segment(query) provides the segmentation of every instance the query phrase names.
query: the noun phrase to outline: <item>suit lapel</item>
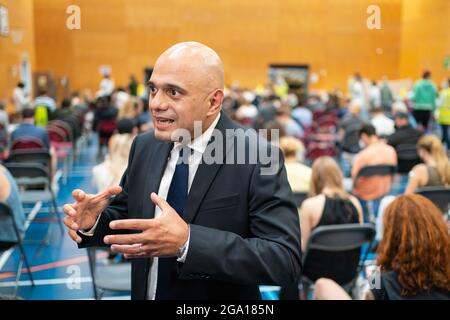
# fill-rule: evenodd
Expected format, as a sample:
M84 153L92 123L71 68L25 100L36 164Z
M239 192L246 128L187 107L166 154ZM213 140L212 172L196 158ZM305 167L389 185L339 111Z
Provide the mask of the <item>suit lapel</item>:
M150 198L151 191L152 192L158 193L160 183L167 164L169 154L171 150L172 143L163 141L157 143L154 150L151 154L148 162L143 165L148 167L147 168L145 181L145 185L143 201L143 219L154 218L155 206Z
M199 207L202 201L222 164L212 163L214 164L206 164L202 156L202 161L199 165L193 182L191 186L187 201L184 219L188 223L193 221L197 213ZM223 163L225 163L226 155L232 148L234 144L234 134L227 134L225 129L232 129L234 126L229 118L222 113L221 117L215 129L219 130L223 138L223 155Z

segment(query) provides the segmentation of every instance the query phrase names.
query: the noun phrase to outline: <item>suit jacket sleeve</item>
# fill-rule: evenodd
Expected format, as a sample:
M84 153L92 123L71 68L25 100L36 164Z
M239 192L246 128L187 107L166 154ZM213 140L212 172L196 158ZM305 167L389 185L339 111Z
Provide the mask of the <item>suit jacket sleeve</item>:
M245 284L255 284L280 285L297 282L301 269L301 251L299 218L287 177L281 153L280 152L279 167L276 173L271 175L260 175L260 169L264 166L260 165L254 166L249 188L249 205L248 209L251 237L244 238L234 233L191 224L189 250L184 264L179 264L179 279L206 279L240 283Z
M109 246L104 243L103 238L107 235L129 233L125 230L113 230L109 228L109 223L114 220L125 219L128 217L128 207L127 203L128 197L128 169L130 166L134 154L136 139L133 142L131 149L127 168L121 180L120 185L123 189L123 191L112 199L107 208L102 212L93 236L86 236L78 232L78 235L82 238L82 242L77 247L82 248L92 246Z

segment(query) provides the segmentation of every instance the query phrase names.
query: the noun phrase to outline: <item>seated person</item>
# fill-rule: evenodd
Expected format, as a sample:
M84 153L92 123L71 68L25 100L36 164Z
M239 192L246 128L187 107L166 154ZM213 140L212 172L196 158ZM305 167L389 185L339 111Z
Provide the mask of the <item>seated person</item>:
M362 223L363 219L361 206L356 198L346 192L343 187L343 175L337 163L330 157L320 157L313 162L312 170L311 183L309 193L310 197L303 202L299 210L302 242L302 251L306 249L309 237L312 231L319 226L352 223Z
M149 110L145 107L144 102L142 99L138 99L134 106L135 119L136 119L138 127L140 133L145 132L153 128L153 124Z
M25 108L22 112L22 121L16 129L12 132L11 137L11 143L20 138L32 137L37 139L41 141L46 149L50 149L50 144L48 135L46 130L42 128L35 125L35 114L33 109L29 108Z
M359 130L362 126L363 122L360 117L360 109L359 105L355 104L351 104L349 107L349 111L342 119L339 124L338 128L338 135L342 151L350 153L356 153L360 151L359 140Z
M51 168L49 168L51 171L51 177L53 178L56 172L57 166L57 158L56 153L53 147L51 147L50 142L47 131L44 129L35 125L35 121L34 110L29 108L25 108L22 112L22 123L12 132L11 137L11 146L14 142L14 141L20 138L25 138L30 137L35 138L41 141L45 148L49 151L51 158ZM55 181L53 186L56 186Z
M384 236L378 248L377 264L382 272L374 275L379 277L379 287L371 289L363 294L363 298L367 300L450 300L450 292L450 239L447 226L440 211L431 201L419 195L413 194L399 197L387 207L384 217ZM333 280L323 278L316 281L315 286L314 299L323 300L348 300L352 298Z
M373 109L372 108L371 114L372 118L371 119L371 124L375 127L376 131L376 134L380 137L384 138L389 136L394 133L395 130L394 125L394 121L386 116L383 111L381 107L377 107Z
M276 116L276 121L282 125L286 133L286 135L295 137L300 139L304 137L304 131L302 127L291 117L291 111L290 107L286 105L282 105L277 111Z
M9 122L9 118L8 113L3 109L5 108L4 104L0 101L0 160L3 160L7 158L9 154L9 135L8 130Z
M393 103L391 109L391 114L396 115L394 114L400 113L404 113L408 115L409 124L415 129L417 128L417 123L414 117L411 113L409 113L407 105L402 101L397 101Z
M73 111L71 109L71 101L68 99L64 99L62 102L61 107L55 111L53 115L53 119L60 120L62 120L72 115L73 115Z
M351 175L354 182L359 172L363 167L377 165L397 165L397 157L395 149L381 141L376 134L375 127L369 124L365 124L359 131L359 135L363 145L365 146L363 150L357 154L352 168ZM353 193L360 198L367 201L377 199L389 193L392 183L392 178L387 176L374 176L370 177L364 177L358 178L358 183L356 188L354 188Z
M284 155L285 159L285 165L287 173L288 180L290 185L293 192L306 192L309 190L312 171L309 167L299 162L299 157L304 153L304 147L301 141L293 137L282 137L280 140L280 147Z
M432 186L443 186L450 187L450 164L443 145L438 137L434 135L425 135L418 141L417 146L418 152L420 157L424 163L416 165L411 171L408 178L408 183L404 194L413 193L418 188Z
M109 187L114 186L119 184L123 174L128 164L128 159L131 148L131 146L137 131L134 121L130 119L120 119L118 125L119 133L112 136L108 146L109 151L104 162L97 165L93 168L93 180L99 192Z
M37 97L35 99L33 105L34 107L41 106L45 106L52 114L56 109L56 103L54 99L48 95L46 90L40 90Z
M22 205L18 188L16 183L14 179L7 169L0 165L0 202L3 202L9 205L12 210L13 214L19 233L23 238L25 231L25 221L26 219ZM0 220L0 241L8 242L9 241L13 242L18 240L17 239L12 223Z
M106 97L102 97L97 99L96 104L96 108L94 114L93 129L97 131L99 130L99 124L103 121L113 121L117 119L118 113L118 109L114 106L110 104L110 97L108 96Z
M6 110L5 109L5 105L1 100L0 102L0 128L2 127L7 129L9 125L9 116Z
M394 117L396 130L393 134L388 137L387 143L391 146L396 149L397 153L398 163L398 173L405 173L409 172L412 168L420 162L419 157L417 153L417 159L401 159L402 157L398 152L397 147L401 145L416 145L418 141L422 134L419 130L415 129L410 125L409 121L409 117L407 113L397 113Z

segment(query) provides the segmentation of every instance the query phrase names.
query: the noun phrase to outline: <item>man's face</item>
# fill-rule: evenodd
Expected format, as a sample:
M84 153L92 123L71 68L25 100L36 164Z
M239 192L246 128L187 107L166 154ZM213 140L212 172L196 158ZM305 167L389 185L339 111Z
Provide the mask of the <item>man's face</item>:
M171 59L160 58L156 64L149 83L149 105L155 129L155 138L162 140L170 140L173 132L177 129L186 129L190 131L192 136L194 125L194 121L202 121L202 127L204 131L207 125L206 120L210 106L209 99L212 92L207 92L200 76L202 73L181 60L175 61Z
M403 118L398 117L396 118L395 119L395 125L397 128L401 128L407 126L408 124L408 120Z
M363 148L367 147L369 143L369 136L367 134L363 133L360 136L360 140L362 144Z

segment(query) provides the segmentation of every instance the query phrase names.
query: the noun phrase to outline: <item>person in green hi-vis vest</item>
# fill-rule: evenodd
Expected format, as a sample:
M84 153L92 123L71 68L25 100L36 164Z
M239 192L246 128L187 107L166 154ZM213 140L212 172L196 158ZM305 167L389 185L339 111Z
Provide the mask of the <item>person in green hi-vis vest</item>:
M435 84L430 80L431 76L431 71L424 71L423 75L421 80L417 81L414 87L412 100L414 103L414 107L413 114L418 124L422 126L424 131L427 131L429 121L432 113L436 109L436 104L437 90Z

